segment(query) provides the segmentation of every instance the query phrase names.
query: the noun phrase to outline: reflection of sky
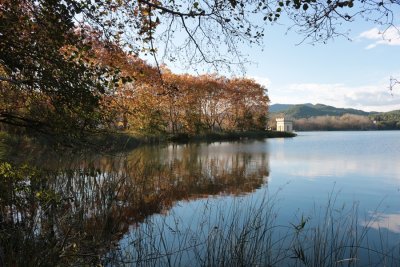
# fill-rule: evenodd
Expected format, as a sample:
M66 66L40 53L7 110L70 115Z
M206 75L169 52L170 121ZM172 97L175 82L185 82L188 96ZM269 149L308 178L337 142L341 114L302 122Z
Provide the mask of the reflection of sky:
M399 185L400 177L400 166L397 162L400 155L400 135L396 132L327 132L321 133L302 133L297 137L289 142L282 143L281 141L269 140L271 148L270 158L272 172L276 171L291 177L310 179L319 179L325 177L334 177L337 182L342 178L352 175L355 180L361 177L372 182L377 181Z
M189 157L206 162L211 159L222 161L250 157L255 170L266 163L270 171L267 184L250 194L238 197L224 195L189 201L181 201L170 210L167 215L153 215L152 221L164 221L169 225L180 225L196 234L197 229L211 227L221 220L228 222L231 215L237 207L239 212L245 214L253 204L271 198L276 208L276 225L283 226L282 230L287 231L286 226L298 223L301 217L310 217L310 224L318 224L318 218L326 211L327 203L332 202L330 208L334 213L341 209L352 213L353 205L357 207L360 225L370 227L368 242L379 241L381 230L390 230L390 245L399 243L400 233L400 166L396 163L400 157L400 132L385 131L387 132L336 132L300 133L298 137L286 139L269 139L265 141L243 142L232 142L194 145L170 146L166 148L164 158L167 162L172 159ZM127 234L121 242L123 248L135 236ZM170 246L174 246L173 242L177 242L173 232L166 238L171 241Z
M400 213L392 213L388 214L382 213L377 213L370 216L370 220L368 221L364 221L362 224L365 226L367 226L376 230L386 229L394 233L400 234Z
M280 138L263 141L231 142L225 142L209 144L198 144L190 149L190 145L170 146L167 149L169 156L165 158L183 158L188 156L187 150L195 149L197 159L206 162L212 159L223 163L224 168L231 168L233 159L243 161L246 157L251 159L246 165L251 169L256 170L261 167L263 162L269 162L270 173L268 179L268 192L279 192L281 209L282 223L286 223L298 211L306 212L310 210L316 205L324 205L333 191L338 194L337 205L344 203L350 205L355 202L359 203L361 213L378 208L384 208L387 214L395 214L400 213L400 168L398 161L400 154L400 131L384 131L372 132L301 132L297 137L285 139ZM257 194L264 195L266 189L261 189Z
M350 205L355 202L359 203L360 213L366 213L371 210L384 210L376 221L369 226L373 228L381 227L399 234L400 192L400 166L398 162L400 155L400 131L381 131L379 132L301 132L296 138L281 140L268 140L270 151L270 190L276 189L284 185L284 190L280 193L283 199L281 205L285 206L284 220L291 218L290 210L304 210L315 205L323 207L329 198L329 194L333 191L338 194L336 202L339 206L343 203Z
M287 168L290 175L311 177L328 176L342 176L346 174L350 174L363 175L373 177L384 177L387 179L400 179L400 166L397 162L400 151L400 144L399 135L392 132L376 133L378 132L361 132L361 134L356 135L352 133L322 133L319 135L315 133L303 133L292 142L279 143L272 140L270 142L273 152L270 157L272 164L278 168Z

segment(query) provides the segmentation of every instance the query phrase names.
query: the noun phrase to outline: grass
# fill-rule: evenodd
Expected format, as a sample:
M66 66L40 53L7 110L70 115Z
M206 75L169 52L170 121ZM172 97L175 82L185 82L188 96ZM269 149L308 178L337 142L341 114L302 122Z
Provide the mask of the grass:
M154 166L142 169L135 161L127 167L128 174L119 169L123 161L115 165L108 162L109 170L102 172L89 162L61 172L39 171L35 168L17 167L0 170L1 213L0 234L0 265L23 266L92 266L100 264L106 266L394 266L400 265L400 242L389 243L389 232L384 229L376 230L370 227L378 222L377 212L362 219L357 203L346 204L338 201L339 192L333 190L324 203L318 203L310 213L296 213L291 222L280 220L279 193L271 193L265 188L264 195L254 194L236 197L228 195L210 197L184 203L184 212L179 210L181 198L168 199L167 194L174 189L174 179L168 180L164 171L150 179ZM166 183L172 187L162 191L160 186ZM165 206L160 205L167 197ZM154 187L149 188L149 183L154 183ZM140 214L140 219L132 219ZM301 207L305 210L310 207Z
M212 204L208 200L184 217L191 218L189 222L185 222L178 214L173 211L167 216L154 216L146 220L144 224L131 230L129 234L125 236L121 246L107 255L103 261L114 266L201 266L400 266L400 244L392 245L387 244L382 231L379 240L372 240L369 236L370 229L368 225L374 219L369 219L365 226L360 226L358 207L356 203L348 207L337 205L336 195L331 194L325 206L317 209L310 214L299 217L295 223L284 225L277 224L276 195L259 200L253 199L249 203L242 198L235 198L231 204L227 206L223 201Z

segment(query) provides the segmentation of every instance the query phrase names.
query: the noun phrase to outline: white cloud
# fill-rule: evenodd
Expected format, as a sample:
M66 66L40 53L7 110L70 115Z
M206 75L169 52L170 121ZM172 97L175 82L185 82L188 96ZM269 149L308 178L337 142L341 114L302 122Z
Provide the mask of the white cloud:
M367 31L362 32L359 36L359 37L369 39L373 39L371 40L377 39L381 39L381 34L380 30L376 27L373 28Z
M371 44L367 46L366 47L367 50L374 48L378 45L374 43L375 44Z
M362 225L367 226L374 229L379 230L383 228L395 233L400 233L400 214L392 213L394 214L374 213L371 212L371 221L366 221L362 223Z
M268 89L269 88L271 84L271 80L269 78L265 77L253 76L248 77L252 79L253 79L260 84L264 86Z
M372 49L380 45L400 46L400 28L397 26L392 26L384 30L381 30L376 27L373 28L367 31L362 32L358 37L365 40L373 41L373 43L366 46L366 49Z
M367 111L388 111L396 109L400 109L400 93L395 90L392 92L388 89L389 81L388 79L387 84L384 83L375 85L351 86L344 84L327 84L309 83L291 84L286 88L278 88L270 87L269 94L272 103L286 103L290 104L311 103L315 104L320 103L334 106L336 107L361 109Z

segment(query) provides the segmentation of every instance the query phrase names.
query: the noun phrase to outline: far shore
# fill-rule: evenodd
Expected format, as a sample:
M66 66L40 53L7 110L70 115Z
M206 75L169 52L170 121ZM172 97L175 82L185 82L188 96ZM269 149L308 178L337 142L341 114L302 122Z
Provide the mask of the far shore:
M281 138L289 138L294 137L298 134L291 132L284 132L268 130L255 130L251 131L243 131L211 132L199 134L188 134L184 133L174 134L144 135L137 135L125 132L104 132L89 136L83 139L59 138L55 139L54 137L45 135L32 136L24 135L15 135L3 132L0 132L0 151L1 145L15 148L18 147L22 148L33 147L39 147L51 145L62 149L69 148L76 150L89 148L97 150L118 152L119 151L127 151L142 145L154 144L177 143L202 142L236 141L250 139Z

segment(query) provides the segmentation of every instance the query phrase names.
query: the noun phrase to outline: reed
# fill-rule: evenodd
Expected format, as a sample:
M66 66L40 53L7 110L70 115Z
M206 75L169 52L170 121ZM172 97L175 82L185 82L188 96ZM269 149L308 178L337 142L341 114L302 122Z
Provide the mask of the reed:
M349 206L338 203L336 194L333 190L324 206L314 208L310 214L299 216L296 222L287 225L276 223L279 216L277 208L277 195L267 196L261 199L252 198L251 202L239 197L232 200L231 205L226 206L223 201L204 201L184 217L192 219L187 223L181 216L173 211L167 216L157 215L146 220L144 224L132 229L130 233L124 237L120 247L104 257L104 262L111 266L129 266L133 264L139 266L372 266L400 266L400 243L389 245L385 231L379 230L380 239L371 239L369 226L374 222L374 218L370 217L362 224L359 218L358 204L354 203Z
M0 164L0 266L90 266L100 264L106 266L400 266L400 241L392 243L389 231L375 227L379 221L379 205L372 214L362 215L356 202L349 205L338 200L341 193L333 189L324 203L314 205L313 210L305 214L306 206L288 222L281 218L279 192L269 192L267 188L253 189L234 196L225 191L219 191L210 196L191 201L189 193L182 192L185 187L196 183L201 188L208 185L207 181L218 182L218 174L211 179L195 179L179 184L177 189L174 183L175 170L168 179L168 168L143 165L138 161L108 162L102 173L93 162L81 160L79 166L61 171L41 170L24 165L18 166L7 163ZM131 172L123 172L121 168L125 163ZM171 192L179 192L173 199ZM205 191L195 189L195 193Z

